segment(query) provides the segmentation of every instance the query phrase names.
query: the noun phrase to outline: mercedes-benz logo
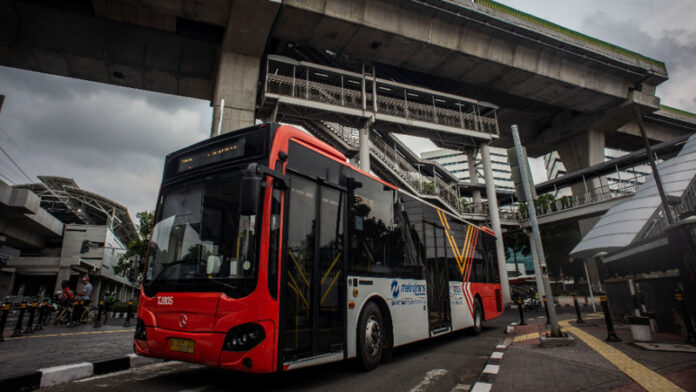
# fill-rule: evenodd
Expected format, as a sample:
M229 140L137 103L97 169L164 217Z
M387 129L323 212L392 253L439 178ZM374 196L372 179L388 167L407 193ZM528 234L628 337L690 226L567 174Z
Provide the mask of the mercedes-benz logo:
M179 326L180 328L184 328L188 325L187 324L188 319L186 314L184 313L183 313L180 318L179 322Z

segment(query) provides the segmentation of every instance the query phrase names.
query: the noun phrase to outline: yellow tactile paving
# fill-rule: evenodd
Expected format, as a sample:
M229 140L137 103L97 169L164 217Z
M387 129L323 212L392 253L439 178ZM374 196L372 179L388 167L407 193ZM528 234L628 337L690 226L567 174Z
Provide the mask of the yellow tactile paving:
M664 377L639 363L628 356L619 350L614 348L588 333L570 325L568 320L558 322L562 326L569 332L575 335L591 348L600 354L618 369L632 379L647 391L650 392L685 391Z
M522 335L515 336L514 341L515 342L525 341L528 340L533 339L541 337L540 336L539 332L532 332L534 333L530 333Z
M133 333L133 329L128 329L124 330L105 330L101 331L79 332L65 333L53 334L49 334L33 335L10 338L6 338L5 340L14 340L29 339L51 337L65 336L86 335L98 334L117 333L123 333L128 332Z

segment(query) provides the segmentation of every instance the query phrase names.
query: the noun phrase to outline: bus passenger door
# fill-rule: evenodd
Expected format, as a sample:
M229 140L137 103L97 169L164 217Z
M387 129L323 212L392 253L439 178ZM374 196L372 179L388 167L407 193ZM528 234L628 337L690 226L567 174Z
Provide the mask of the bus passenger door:
M343 252L344 213L345 193L340 190L299 177L292 177L292 187L288 190L287 243L282 294L281 321L282 357L283 363L288 363L322 354L342 352L344 335L344 302L340 297L344 291Z
M429 323L431 336L451 330L450 304L449 293L449 282L446 265L446 254L444 230L436 225L425 221L426 241L426 271Z

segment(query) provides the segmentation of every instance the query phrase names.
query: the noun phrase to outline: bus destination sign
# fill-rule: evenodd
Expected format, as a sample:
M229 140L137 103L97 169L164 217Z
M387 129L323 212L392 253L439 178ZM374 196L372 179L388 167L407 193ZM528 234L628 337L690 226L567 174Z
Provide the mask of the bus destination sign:
M180 158L178 166L177 173L185 172L203 166L241 157L244 155L244 150L246 138L245 137L241 137L223 145L219 145L209 149L196 152L190 155Z

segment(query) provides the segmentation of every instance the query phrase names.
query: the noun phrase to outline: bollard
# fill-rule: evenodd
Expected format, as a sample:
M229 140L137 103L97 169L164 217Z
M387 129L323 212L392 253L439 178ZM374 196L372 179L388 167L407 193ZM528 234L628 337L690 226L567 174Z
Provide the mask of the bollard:
M38 331L43 330L43 323L45 316L47 308L47 303L44 299L42 301L39 308L39 315L38 320L35 326L33 327L34 331Z
M675 291L675 296L676 304L681 314L682 319L686 327L687 335L686 343L691 344L696 344L696 334L693 327L688 309L684 300L683 292L678 288Z
M584 323L584 322L581 316L581 312L579 306L578 300L577 299L577 295L573 295L573 299L577 317L576 323Z
M544 294L543 299L543 301L545 310L546 318L546 323L547 325L551 324L550 321L550 319L548 307L546 296Z
M104 301L102 300L99 301L98 309L98 313L96 318L94 322L94 328L98 328L102 326L101 321L102 310L104 305Z
M522 300L519 298L515 300L518 306L520 317L520 321L519 325L527 325L526 321L525 320L523 309Z
M604 341L611 342L620 342L621 340L616 334L614 330L613 323L610 315L607 301L605 293L600 293L600 301L603 311L608 333L607 337Z
M23 333L25 334L29 334L33 333L33 324L36 310L38 305L38 301L32 301L31 305L29 309L29 319L26 327Z
M3 304L1 311L2 313L0 316L0 342L4 342L4 331L7 320L8 314L10 310L11 306L10 304Z
M124 327L130 327L130 320L132 316L132 309L133 301L131 300L129 300L127 309L127 313L126 320L124 324Z
M22 326L24 314L27 307L27 303L23 301L20 306L20 312L15 326L14 333L10 336L15 337L22 336Z

